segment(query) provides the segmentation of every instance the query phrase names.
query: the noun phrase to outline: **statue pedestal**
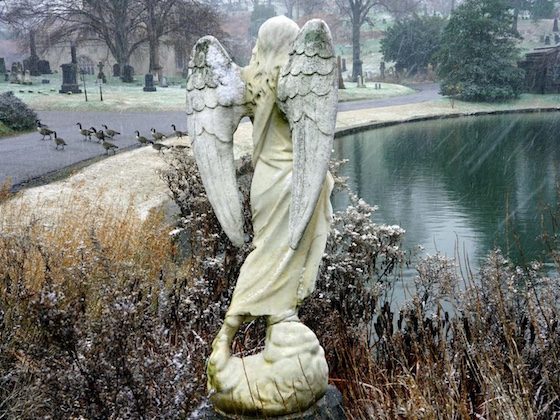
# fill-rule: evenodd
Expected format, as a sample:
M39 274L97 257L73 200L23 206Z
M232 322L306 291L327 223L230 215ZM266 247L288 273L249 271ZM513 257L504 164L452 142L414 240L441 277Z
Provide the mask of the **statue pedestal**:
M342 395L336 387L329 385L325 395L318 402L303 413L295 413L283 416L271 417L269 416L265 419L272 420L347 420L343 408L342 399ZM227 416L216 412L209 404L191 415L188 419L221 420L229 420L233 419L242 420L264 420L266 417L251 417L240 415Z

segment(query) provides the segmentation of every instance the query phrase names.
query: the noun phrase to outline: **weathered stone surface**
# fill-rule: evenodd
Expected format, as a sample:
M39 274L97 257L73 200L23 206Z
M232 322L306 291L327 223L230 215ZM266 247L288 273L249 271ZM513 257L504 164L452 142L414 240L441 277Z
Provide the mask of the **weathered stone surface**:
M220 412L258 414L269 418L312 407L326 392L328 381L328 369L323 350L315 334L298 320L297 307L313 291L320 262L325 248L331 217L330 194L333 184L328 168L334 133L337 105L337 72L331 35L325 23L319 20L311 20L300 30L296 23L280 15L270 19L261 26L251 61L247 67L239 69L216 39L208 36L196 42L189 66L192 72L187 82L187 126L198 168L210 202L223 229L234 245L241 246L245 243L244 220L233 163L233 135L244 115L253 120L254 151L253 155L254 175L251 186L251 207L254 234L253 249L242 266L224 323L213 343L207 370L212 403ZM240 326L256 317L267 317L267 332L264 350L246 357L231 356L231 342Z
M315 404L306 411L277 417L266 417L269 420L344 420L347 418L344 411L341 392L335 387L331 385L327 389L326 394ZM196 412L192 413L189 419L214 420L227 420L231 419L244 420L256 420L265 419L265 417L250 417L239 415L226 415L216 412L207 401Z

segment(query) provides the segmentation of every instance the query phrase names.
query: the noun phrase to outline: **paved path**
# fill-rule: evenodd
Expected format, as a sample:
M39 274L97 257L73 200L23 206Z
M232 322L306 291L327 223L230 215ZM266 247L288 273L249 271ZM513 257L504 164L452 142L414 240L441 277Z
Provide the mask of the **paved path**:
M83 161L106 154L104 148L96 141L83 141L75 122L81 122L85 129L93 126L100 129L102 123L123 134L113 142L121 149L135 146L134 130L139 130L146 138L151 138L149 129L153 127L163 133L171 133L173 123L182 131L186 131L186 118L184 112L156 112L152 113L138 112L117 113L99 112L38 111L41 121L57 131L59 137L63 138L68 144L64 151L56 151L54 142L49 140L41 141L41 137L36 131L14 137L0 138L0 183L4 182L7 178L11 178L12 185L16 186L57 171ZM420 92L409 95L384 99L341 103L338 110L344 111L423 102L439 98L438 91L439 87L435 84L423 84L415 86Z

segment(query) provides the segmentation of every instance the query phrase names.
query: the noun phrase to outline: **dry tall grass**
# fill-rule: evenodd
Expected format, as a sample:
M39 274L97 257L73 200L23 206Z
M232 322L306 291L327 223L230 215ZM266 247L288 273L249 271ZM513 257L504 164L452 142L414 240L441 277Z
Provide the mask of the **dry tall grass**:
M132 209L120 212L80 198L79 192L59 207L66 209L60 213L44 212L15 200L3 202L0 215L0 418L185 418L206 397L205 362L212 339L221 323L241 265L251 245L238 250L229 243L212 212L194 163L190 158L178 156L165 176L182 214L174 236L162 213L154 212L144 221ZM547 276L539 265L516 269L498 251L490 255L480 272L465 280L468 286L462 291L454 263L437 255L418 262L417 296L396 311L382 297L390 294L391 273L405 258L398 245L404 231L396 227L373 225L370 215L375 209L354 198L352 207L336 215L314 295L301 307L301 317L317 334L327 353L331 381L343 391L348 418L467 419L548 419L560 417L560 291L557 277ZM238 336L233 350L244 353L262 347L263 323L257 323ZM249 224L248 197L251 175L249 160L243 160L238 172ZM557 249L558 236L547 236L552 251ZM451 305L453 313L443 310Z

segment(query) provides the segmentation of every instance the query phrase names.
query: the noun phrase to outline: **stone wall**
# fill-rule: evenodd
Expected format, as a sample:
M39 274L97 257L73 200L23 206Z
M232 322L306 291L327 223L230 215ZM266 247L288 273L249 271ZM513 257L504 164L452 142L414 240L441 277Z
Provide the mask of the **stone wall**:
M547 48L537 48L532 52L527 54L524 60L518 63L519 67L524 69L526 73L525 78L525 86L524 91L530 93L544 94L549 93L560 93L560 45Z

